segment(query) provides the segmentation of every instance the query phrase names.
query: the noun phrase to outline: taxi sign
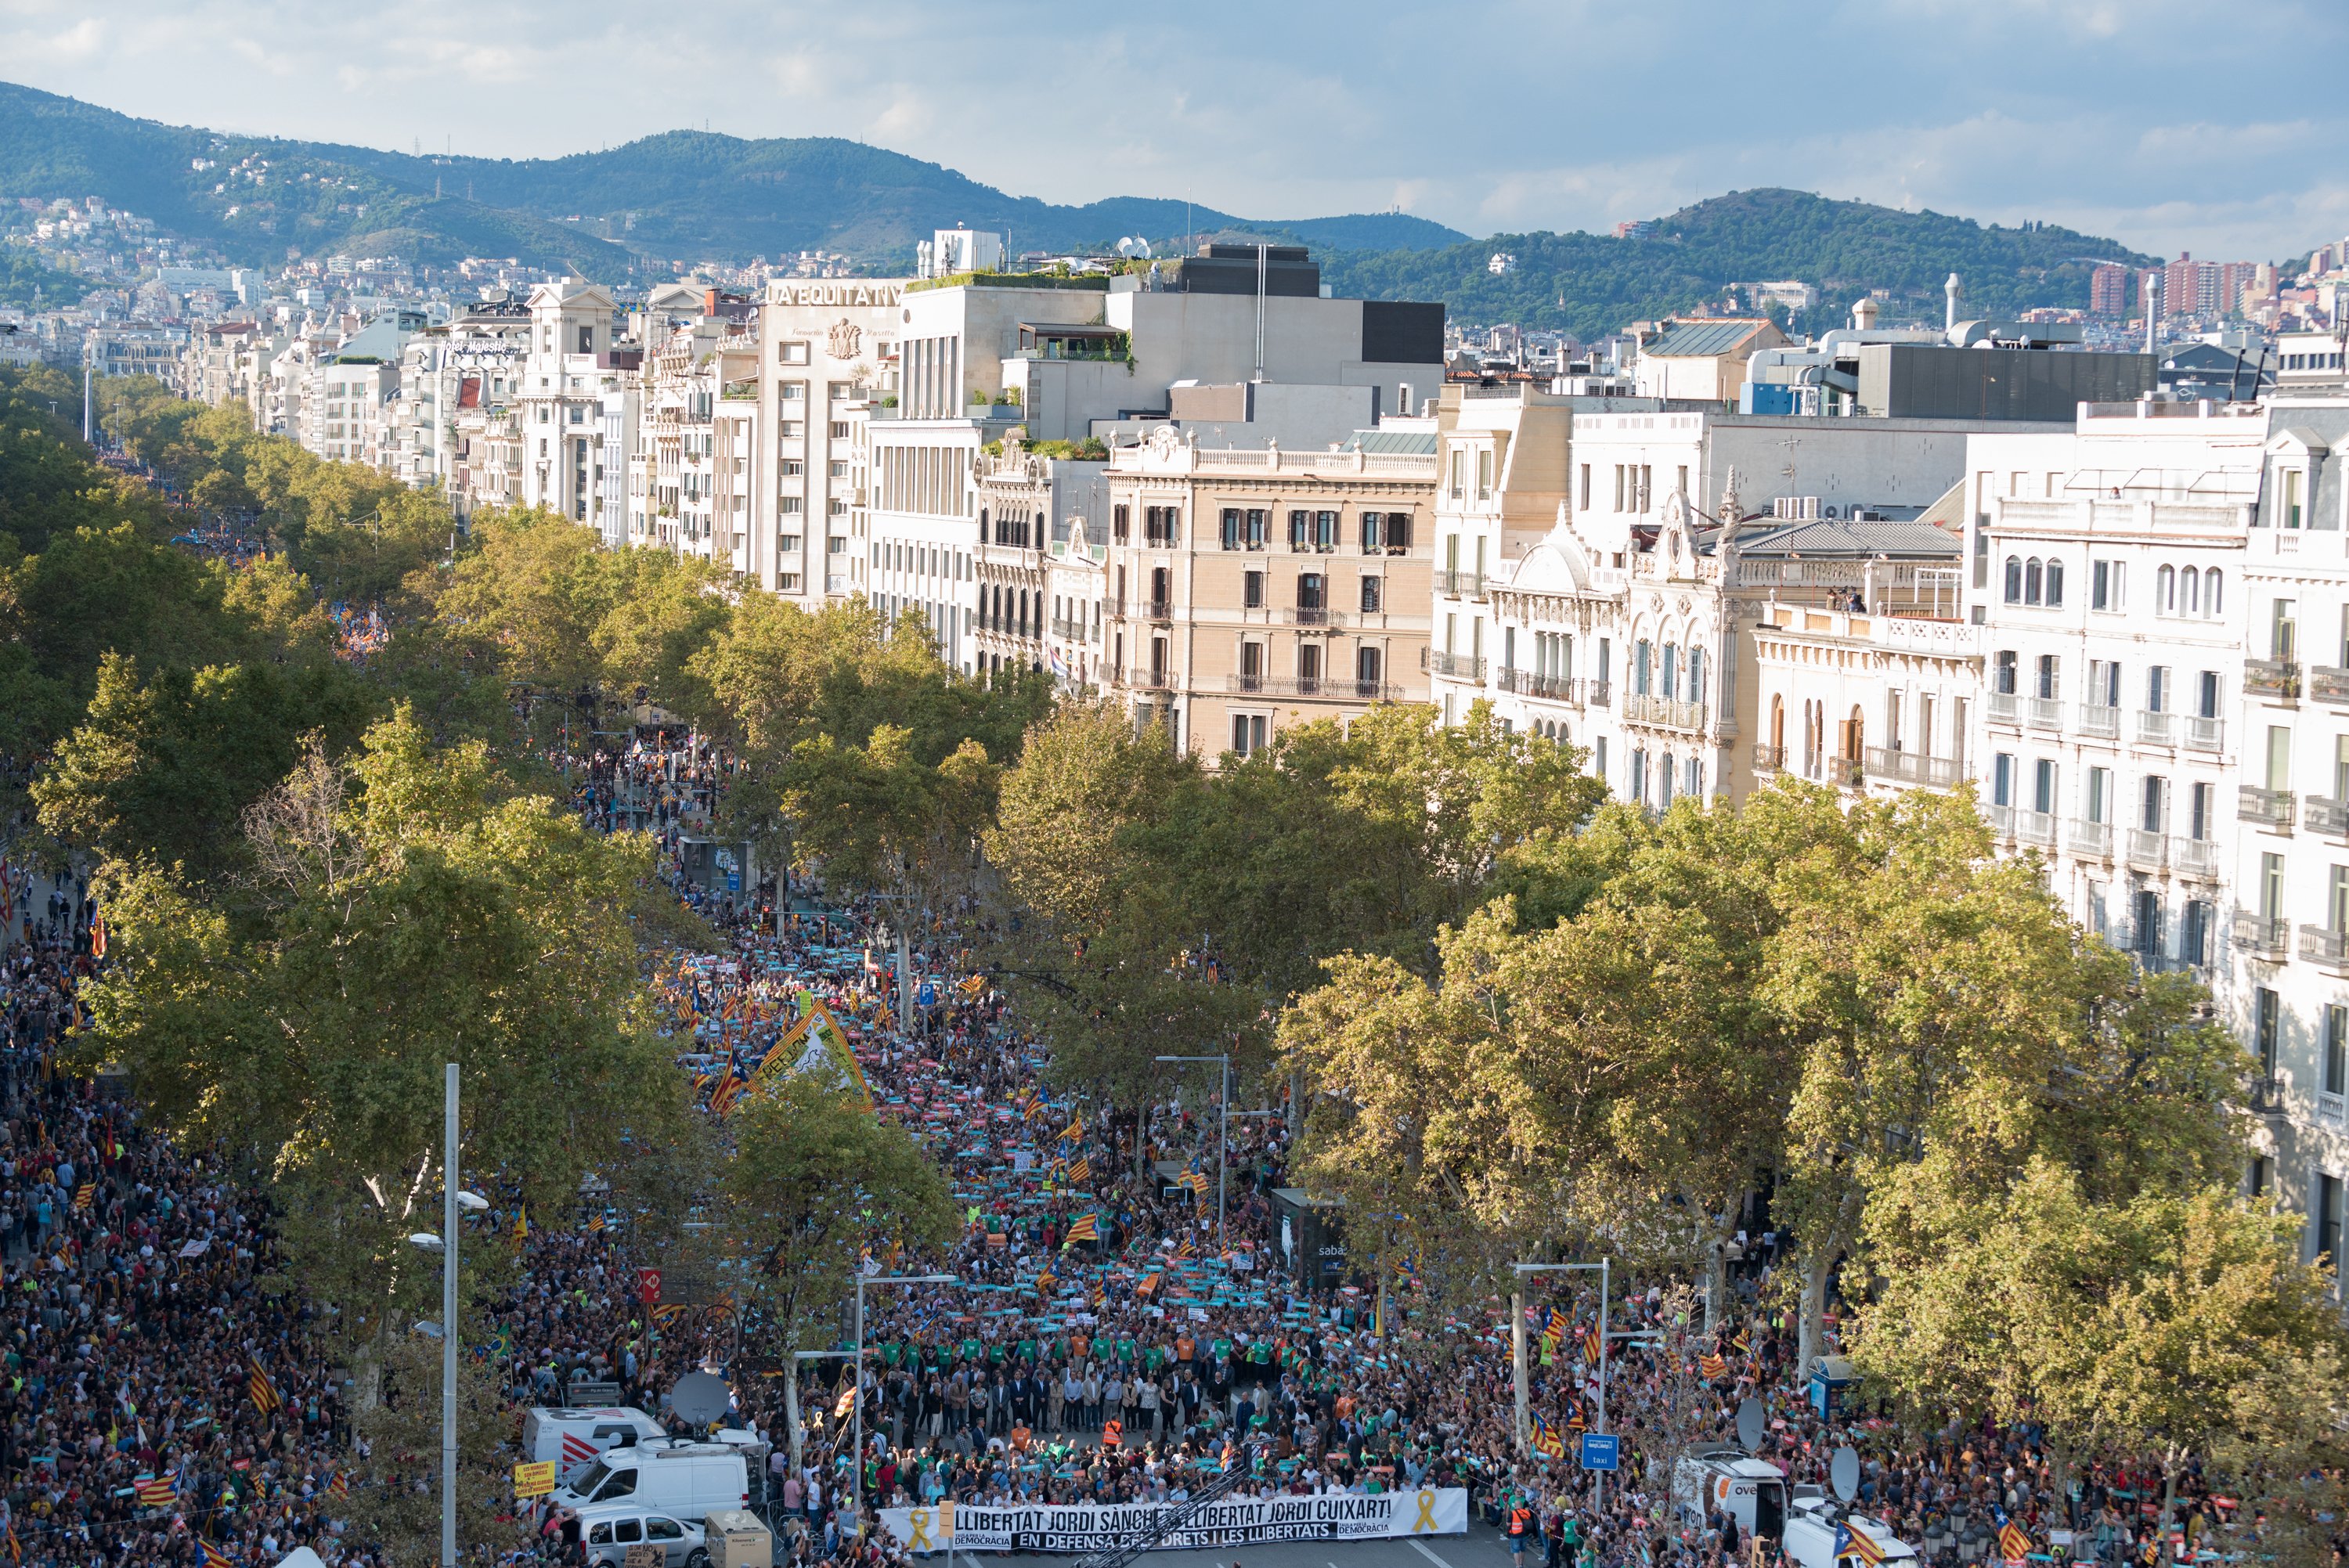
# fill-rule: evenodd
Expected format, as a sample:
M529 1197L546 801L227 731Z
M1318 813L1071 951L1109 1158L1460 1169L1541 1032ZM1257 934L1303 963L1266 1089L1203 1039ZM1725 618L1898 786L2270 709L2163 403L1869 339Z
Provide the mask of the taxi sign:
M1619 1469L1619 1435L1585 1432L1581 1435L1579 1461L1584 1470L1611 1471Z

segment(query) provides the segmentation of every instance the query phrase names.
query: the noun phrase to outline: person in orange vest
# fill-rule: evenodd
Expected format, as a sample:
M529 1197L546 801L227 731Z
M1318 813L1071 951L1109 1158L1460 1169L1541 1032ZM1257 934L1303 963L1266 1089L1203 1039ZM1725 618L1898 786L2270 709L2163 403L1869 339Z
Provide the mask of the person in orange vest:
M1529 1502L1521 1493L1511 1498L1506 1519L1506 1528L1513 1563L1521 1565L1536 1524L1535 1513Z

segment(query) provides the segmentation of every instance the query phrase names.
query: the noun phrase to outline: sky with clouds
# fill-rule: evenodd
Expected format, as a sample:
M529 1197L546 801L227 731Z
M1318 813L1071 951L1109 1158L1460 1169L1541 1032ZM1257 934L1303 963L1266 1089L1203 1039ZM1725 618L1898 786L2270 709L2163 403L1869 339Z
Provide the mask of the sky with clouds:
M0 77L152 119L248 132L507 157L558 155L689 125L743 136L845 136L943 163L1010 191L1073 203L1120 194L1185 197L1247 217L1289 218L1399 207L1472 232L1604 227L1732 189L1780 185L2000 222L2055 221L2156 253L2271 260L2349 233L2349 0L1192 0L1183 5L1089 6L1038 0L702 0L671 8L618 0L406 0L392 8L330 0L0 0Z

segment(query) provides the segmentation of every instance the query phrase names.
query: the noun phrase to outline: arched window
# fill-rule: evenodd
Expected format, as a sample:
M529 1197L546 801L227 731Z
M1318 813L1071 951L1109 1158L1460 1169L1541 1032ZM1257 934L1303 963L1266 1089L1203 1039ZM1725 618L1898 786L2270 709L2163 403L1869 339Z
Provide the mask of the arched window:
M2059 607L2063 604L2064 583L2064 568L2061 560L2052 559L2046 563L2044 603L2050 607Z
M1688 655L1688 697L1691 702L1701 703L1706 700L1705 683L1705 656L1702 649L1692 647Z
M1676 700L1679 696L1680 651L1676 644L1667 643L1663 648L1661 684L1662 694L1666 698Z
M2159 568L2157 576L2157 603L2159 613L2166 614L2175 614L2177 606L2177 583L2175 568L2166 564Z
M2222 593L2223 580L2220 569L2211 568L2205 574L2205 613L2208 617L2215 619L2223 615Z
M2183 613L2188 615L2198 615L2200 610L2200 573L2197 568L2189 566L2181 573L2180 597Z
M2042 563L2039 559L2034 557L2026 562L2024 571L2023 603L2035 606L2042 603L2044 573Z
M2004 570L2004 601L2009 603L2018 603L2022 602L2023 593L2023 565L2020 557L2011 556L2006 559Z

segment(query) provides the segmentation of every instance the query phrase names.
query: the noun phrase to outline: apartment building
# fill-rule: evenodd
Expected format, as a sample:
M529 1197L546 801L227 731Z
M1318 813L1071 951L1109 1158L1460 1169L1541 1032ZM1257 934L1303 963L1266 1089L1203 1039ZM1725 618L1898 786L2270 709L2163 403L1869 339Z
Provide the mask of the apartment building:
M761 423L745 577L777 593L812 605L867 588L869 498L861 472L872 462L868 424L876 405L895 393L904 284L900 280L790 280L771 281L762 303L759 328L764 361L758 389Z
M1951 612L1961 519L1948 500L1964 471L1968 424L1934 419L1798 418L1692 410L1649 400L1583 400L1499 388L1506 396L1462 397L1446 443L1437 573L1435 692L1451 718L1482 697L1510 723L1588 748L1593 769L1623 797L1661 804L1682 793L1742 795L1753 785L1757 744L1826 775L1842 759L1855 772L1867 744L1840 696L1772 693L1787 715L1757 736L1763 693L1750 634L1772 600L1843 609L1934 595Z
M1016 430L1029 441L1103 438L1124 444L1162 427L1212 434L1219 449L1325 448L1405 407L1442 377L1442 308L1433 304L1322 298L1317 268L1299 248L1208 246L1140 275L948 279L905 284L895 322L895 398L866 408L864 454L870 478L858 552L867 593L889 614L920 608L953 664L978 669L979 476L983 453ZM988 583L988 614L997 585L1036 593L1042 568L1028 562L1017 581ZM1116 540L1094 528L1085 546L1114 550ZM1081 509L1057 501L1039 513L1069 517ZM1014 652L989 645L989 658Z
M520 397L530 339L530 308L520 300L476 303L455 314L449 322L416 332L403 346L397 388L392 400L386 459L391 472L414 488L440 490L460 517L468 517L485 500L479 473L486 459L486 427Z
M1105 460L1038 456L1015 433L980 457L976 480L978 501L976 560L977 609L973 630L976 667L981 674L1020 668L1064 675L1087 650L1067 647L1056 660L1051 644L1056 622L1070 643L1084 641L1097 629L1098 594L1086 610L1073 609L1085 596L1054 592L1054 565L1085 521L1109 515Z
M606 471L621 456L605 449L605 401L640 370L640 356L618 343L620 325L612 294L600 285L567 279L533 287L528 297L529 350L514 406L523 441L523 502L592 526L615 544L626 536L626 520L605 512Z
M2340 457L2349 451L2349 396L2335 388L2279 398L2271 405L2258 454L2257 485L2230 497L2249 514L2239 592L2227 612L2242 645L2239 783L2232 791L2236 825L2233 931L2237 969L2228 1010L2261 1072L2259 1159L2249 1179L2252 1191L2276 1190L2308 1215L2308 1253L2339 1257L2349 1144L2344 1105L2349 1105L2349 489L2342 481Z
M1432 420L1391 420L1330 452L1200 447L1196 433L1163 427L1140 445L1113 449L1107 466L1110 526L1105 571L1107 682L1143 719L1161 718L1180 745L1213 756L1227 748L1246 757L1290 724L1354 717L1374 703L1424 699L1436 436Z

